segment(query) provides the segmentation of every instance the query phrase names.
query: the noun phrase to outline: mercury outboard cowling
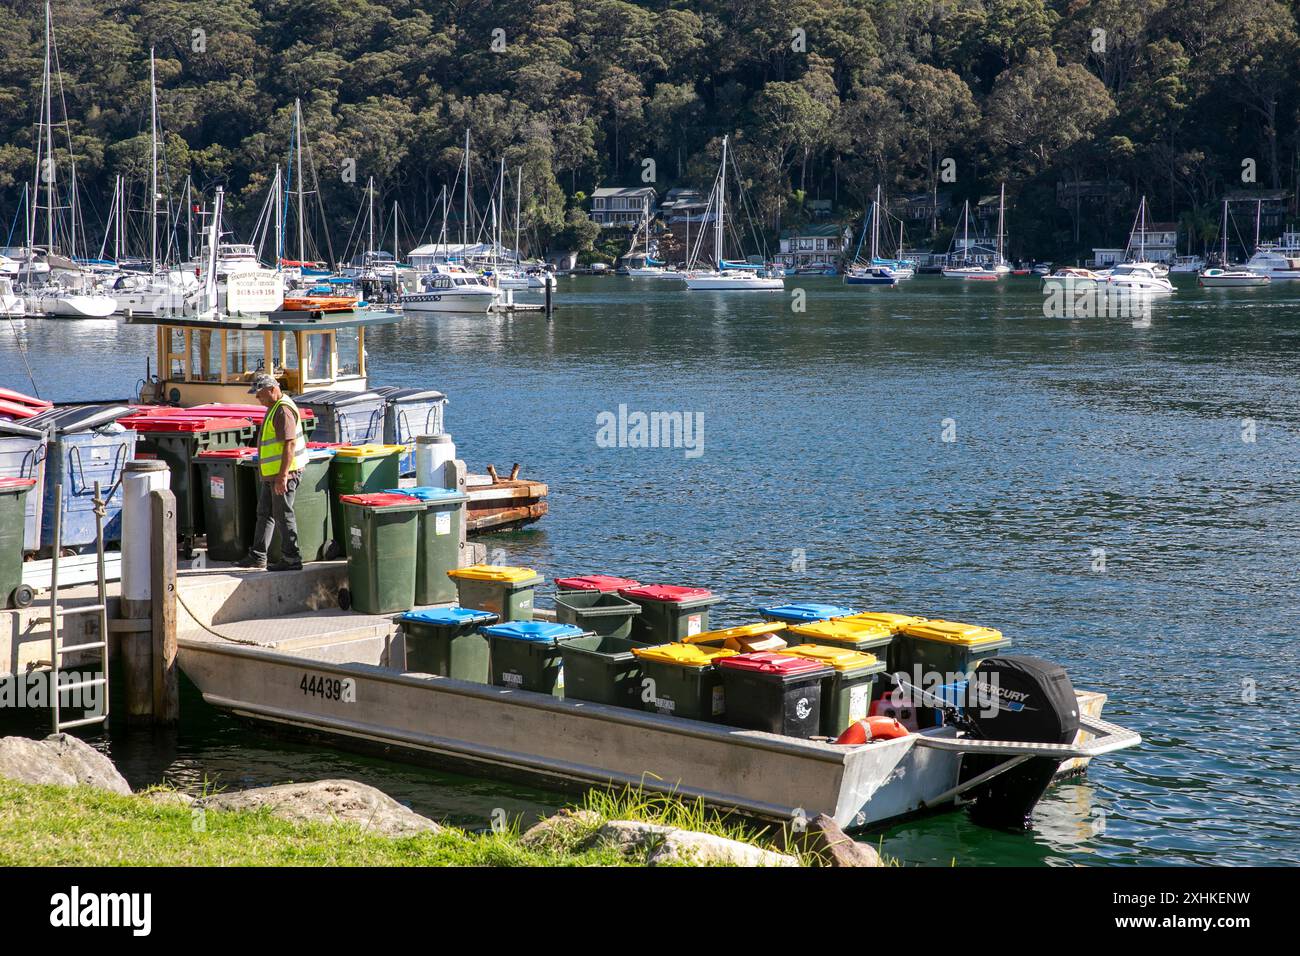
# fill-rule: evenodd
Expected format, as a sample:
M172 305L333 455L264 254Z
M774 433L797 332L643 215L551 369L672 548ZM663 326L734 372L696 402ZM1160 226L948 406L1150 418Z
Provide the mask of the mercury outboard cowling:
M980 739L1065 744L1074 742L1079 725L1078 702L1070 680L1063 667L1034 657L1010 655L987 658L980 662L970 681L967 716L975 737ZM968 792L965 797L974 801L970 809L973 821L988 826L1007 829L1027 829L1032 811L1058 769L1061 760L1049 757L1033 757ZM967 781L1012 758L995 754L968 754L963 757L960 780Z

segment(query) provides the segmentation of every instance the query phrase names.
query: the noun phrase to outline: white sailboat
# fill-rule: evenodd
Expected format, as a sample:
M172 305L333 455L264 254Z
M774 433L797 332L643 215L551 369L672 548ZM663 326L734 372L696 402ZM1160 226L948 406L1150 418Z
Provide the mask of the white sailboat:
M881 206L880 200L881 188L878 184L875 198L869 211L871 240L868 260L864 263L859 260L859 256L855 252L855 260L845 272L844 281L846 285L895 286L902 277L891 264L879 260L879 222ZM864 236L859 240L858 254L866 234L864 227Z
M45 12L45 51L41 113L38 129L36 169L29 216L27 220L27 271L22 274L24 285L22 293L26 314L58 318L108 318L117 307L114 300L95 291L92 278L71 260L57 255L56 220L59 208L56 197L57 168L53 143L53 84L60 79L52 71L53 41L51 7L47 1ZM47 245L43 251L48 268L42 283L30 269L40 251L34 245L38 205L36 199L43 179L45 188L47 221L46 226ZM76 238L74 234L70 244L75 253ZM70 220L75 224L76 218L74 209Z
M998 273L985 266L971 263L969 255L970 244L969 235L969 224L970 210L969 201L966 201L963 208L962 220L963 226L963 236L962 255L959 266L947 265L940 270L943 277L967 280L994 280L998 278Z
M771 274L765 267L743 263L729 263L724 257L724 241L726 194L726 174L728 155L728 137L724 136L722 144L722 159L709 206L716 210L714 234L714 270L693 268L703 236L697 241L696 248L692 253L685 279L687 289L699 291L779 291L784 289L784 277Z
M1220 267L1204 269L1198 274L1198 285L1211 288L1232 287L1256 287L1270 285L1271 279L1269 275L1232 267L1229 261L1228 250L1228 199L1223 200L1223 211L1220 232L1221 236Z
M1136 259L1128 258L1125 265L1138 266L1142 270L1149 270L1155 277L1160 278L1167 277L1170 268L1164 263L1151 261L1146 258L1145 251L1145 240L1147 235L1146 218L1147 205L1145 196L1142 196L1133 229L1131 229L1129 238L1125 251L1126 257L1131 256L1133 249L1133 238L1135 234L1138 238ZM1167 291L1174 291L1171 283L1166 283L1169 287ZM1111 270L1112 274L1120 267Z

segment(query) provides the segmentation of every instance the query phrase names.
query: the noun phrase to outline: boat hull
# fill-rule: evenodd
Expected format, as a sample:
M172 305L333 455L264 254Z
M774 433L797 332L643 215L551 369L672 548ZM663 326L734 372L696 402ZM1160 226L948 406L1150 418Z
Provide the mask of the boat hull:
M411 294L402 296L401 301L403 311L409 313L434 312L471 313L487 313L497 297L494 292L456 293L441 292Z
M29 315L42 315L52 318L91 319L102 319L111 317L117 309L116 301L112 297L95 295L48 295L36 293L25 297L26 308Z
M1236 287L1259 287L1269 285L1271 281L1268 275L1249 274L1247 275L1201 275L1198 279L1198 285L1209 288Z
M709 276L699 276L693 277L688 275L684 278L687 289L701 291L780 291L784 289L784 278L752 276L735 277Z

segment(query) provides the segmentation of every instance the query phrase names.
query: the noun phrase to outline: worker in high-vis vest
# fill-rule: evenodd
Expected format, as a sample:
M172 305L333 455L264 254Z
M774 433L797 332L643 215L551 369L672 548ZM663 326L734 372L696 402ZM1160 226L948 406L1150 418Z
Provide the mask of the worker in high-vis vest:
M258 461L260 475L257 520L249 553L240 566L247 568L266 569L273 571L298 570L302 568L294 509L294 498L307 462L307 444L299 410L292 400L283 394L275 378L265 373L257 373L249 391L267 411L259 432ZM280 531L281 560L268 568L267 553L276 528Z

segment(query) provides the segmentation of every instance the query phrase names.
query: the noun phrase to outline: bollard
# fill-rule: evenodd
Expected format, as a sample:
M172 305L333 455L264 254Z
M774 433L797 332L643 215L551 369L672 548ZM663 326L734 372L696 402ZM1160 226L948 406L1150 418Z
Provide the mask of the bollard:
M462 460L456 459L445 464L443 487L455 490L463 494L468 492L467 471L466 464ZM478 563L473 558L467 542L467 528L470 516L468 500L463 506L465 510L465 520L460 523L458 548L458 567L466 567Z
M118 633L128 722L148 721L154 713L153 688L153 651L151 594L154 532L150 494L157 490L168 491L171 471L164 461L144 459L128 462L124 465L122 482L123 492L121 539L121 581L120 620L113 622L110 629Z
M545 296L545 312L548 317L552 314L553 306L552 283L550 280L544 282Z
M416 485L423 487L437 486L444 487L452 487L443 483L443 473L446 462L455 459L456 451L452 436L446 433L432 436L420 436L416 437Z
M177 629L177 532L176 499L170 489L153 490L149 497L153 533L151 539L151 629L150 633L151 667L151 713L154 723L175 723L179 717L179 690L176 635Z

